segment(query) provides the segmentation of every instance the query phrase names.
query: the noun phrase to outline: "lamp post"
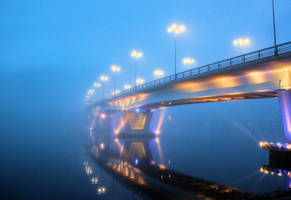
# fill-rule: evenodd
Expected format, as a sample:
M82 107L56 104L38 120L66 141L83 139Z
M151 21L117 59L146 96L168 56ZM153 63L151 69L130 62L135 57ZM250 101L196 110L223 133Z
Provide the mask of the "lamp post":
M141 58L143 56L143 52L135 50L131 51L131 57L137 60ZM136 83L137 79L137 68L136 63L134 66L135 70L134 68L134 72L135 82L134 80L135 84L135 88L136 88L137 82Z
M176 35L181 33L185 32L186 28L184 25L178 25L174 23L170 25L167 30L168 30L169 33L173 33L174 35L174 65L175 79L176 81L177 75L176 77L177 72L176 61Z
M112 65L111 67L111 71L114 73L119 73L121 71L121 67L116 65ZM117 93L115 92L116 88L116 79L113 80L114 88L114 97L115 97Z
M274 0L272 0L272 11L273 25L273 30L274 44L274 54L276 55L278 54L277 41L276 36L276 32L275 17L275 13L274 4Z
M89 89L86 96L85 97L85 101L87 104L93 94L95 93L95 90L93 89Z
M105 75L101 75L100 78L101 81L105 83L106 82L109 80L109 77ZM103 99L104 97L105 87L102 87L103 93Z
M97 82L94 82L93 87L94 85L95 91L94 89L95 93L98 87L99 89L101 86L101 84Z

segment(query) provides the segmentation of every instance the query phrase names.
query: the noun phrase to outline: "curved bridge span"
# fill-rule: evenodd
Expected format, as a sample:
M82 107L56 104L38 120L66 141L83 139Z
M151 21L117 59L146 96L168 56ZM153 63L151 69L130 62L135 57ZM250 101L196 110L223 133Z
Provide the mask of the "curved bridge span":
M92 105L95 115L102 112L117 111L131 111L137 108L148 112L152 109L186 104L241 100L278 97L280 106L286 139L291 142L291 42L287 42L276 47L271 47L210 64L146 83L122 92L118 96L106 98L99 101Z

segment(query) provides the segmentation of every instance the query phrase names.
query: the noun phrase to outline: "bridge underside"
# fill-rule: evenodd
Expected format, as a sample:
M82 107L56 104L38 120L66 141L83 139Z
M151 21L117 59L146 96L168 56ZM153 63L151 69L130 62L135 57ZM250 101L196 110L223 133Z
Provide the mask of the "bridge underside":
M129 111L142 110L145 112L149 112L153 109L181 105L188 104L243 100L254 99L278 97L280 109L281 110L284 129L286 136L286 140L291 143L291 52L284 54L260 59L246 63L234 65L228 68L221 68L193 76L185 77L165 84L161 83L158 87L154 87L148 86L136 91L130 92L119 96L115 98L109 98L95 104L92 108L92 112L96 114L103 112ZM139 121L137 120L131 120L131 130L135 128ZM143 129L148 126L141 127ZM137 118L137 114L136 116L132 118Z
M182 105L186 104L205 103L213 102L230 101L246 100L251 99L271 98L278 97L278 95L276 91L272 91L270 92L265 92L245 93L240 93L232 94L220 95L208 96L192 98L178 100L170 101L166 101L149 104L142 106L144 108L158 108L174 106Z

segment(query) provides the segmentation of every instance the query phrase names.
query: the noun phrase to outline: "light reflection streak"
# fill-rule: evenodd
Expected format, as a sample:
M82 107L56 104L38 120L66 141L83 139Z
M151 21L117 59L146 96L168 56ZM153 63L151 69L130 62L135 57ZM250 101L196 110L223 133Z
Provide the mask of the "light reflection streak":
M118 146L121 154L124 153L126 157L128 155L126 154L128 153L124 152L124 148L123 145L121 145L118 139L119 138L115 138L115 142Z
M123 114L123 116L122 116L119 124L117 128L115 129L114 134L116 135L120 134L121 129L126 125L129 119L128 115L127 114Z
M229 119L228 119L233 126L234 126L243 133L248 136L255 141L256 141L257 144L260 140L253 135L252 134L245 126L233 120Z
M252 186L252 190L256 190L255 189L263 180L265 176L265 174L262 174L254 183Z
M243 182L250 179L255 176L261 173L260 172L259 170L255 170L254 172L250 173L250 174L243 177L238 180L237 183Z
M160 159L161 159L162 164L164 159L163 157L163 154L161 148L159 136L158 138L157 136L155 140L156 142L159 154Z
M166 110L164 109L162 109L162 110L159 117L158 122L158 123L155 133L158 135L160 135L161 131L161 129L164 119Z

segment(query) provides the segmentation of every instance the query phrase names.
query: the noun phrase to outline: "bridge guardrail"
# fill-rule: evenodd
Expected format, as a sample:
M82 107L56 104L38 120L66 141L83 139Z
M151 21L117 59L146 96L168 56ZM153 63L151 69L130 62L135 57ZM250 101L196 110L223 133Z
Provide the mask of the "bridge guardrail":
M114 99L127 94L138 92L146 89L150 89L163 86L168 84L173 83L184 78L197 77L202 74L208 73L209 72L218 71L222 69L226 69L238 64L244 64L249 62L258 60L269 57L276 56L276 49L277 51L277 56L291 51L291 42L288 42L277 45L277 48L271 47L259 50L238 56L223 60L213 63L199 67L190 69L176 74L171 75L158 79L151 81L145 83L129 89L121 91L118 95L115 95ZM108 99L113 98L112 96Z

